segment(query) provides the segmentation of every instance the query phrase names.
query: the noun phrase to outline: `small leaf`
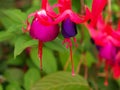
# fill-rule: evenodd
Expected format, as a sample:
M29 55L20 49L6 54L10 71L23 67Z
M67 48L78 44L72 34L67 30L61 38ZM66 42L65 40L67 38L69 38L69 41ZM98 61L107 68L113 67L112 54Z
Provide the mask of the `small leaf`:
M31 86L37 81L40 79L40 75L39 70L35 69L36 68L32 68L28 70L24 77L24 84L25 90L30 90Z
M13 56L14 55L10 55L8 60L7 61L7 65L11 65L20 66L24 65L25 60L24 60L22 56L19 56L14 59Z
M1 31L0 34L0 42L5 40L9 39L14 36L14 34L9 32L3 31Z
M15 83L13 84L11 84L7 85L7 86L5 90L22 90L20 86L21 85L19 85Z
M113 3L112 6L112 11L115 12L119 12L120 8L116 3Z
M67 50L63 44L62 46L62 40L58 38L56 38L56 39L50 42L45 43L45 46L51 49L51 50L55 50L61 52L65 52L63 51Z
M26 18L26 14L21 11L18 9L11 9L7 10L0 10L1 14L0 12L0 16L3 18L0 18L0 20L5 27L5 28L9 28L8 27L17 23L19 24L24 23L24 22Z
M54 74L52 74L47 76L42 79L31 88L30 90L90 90L90 89L86 81L87 80L84 80L81 76L77 75L74 76L74 77L70 74L72 73L64 72L58 72Z
M64 68L65 69L68 71L71 71L72 70L70 58L70 52L65 52L63 53L59 53L60 60L62 64L62 65ZM80 54L79 54L75 51L73 49L73 59L72 57L74 64L74 68L76 71L80 58ZM68 65L66 68L67 63Z
M3 88L1 84L0 85L0 90L3 90Z
M19 37L15 43L14 56L16 59L16 56L20 55L24 49L25 50L28 46L29 47L36 45L37 45L38 42L34 40L28 39L30 38L26 36L28 35L24 36L21 36L20 39Z
M15 68L9 68L11 69L7 69L4 73L4 76L8 82L13 83L13 84L16 83L20 85L22 84L23 80L23 74L24 74L22 70Z
M21 25L16 24L12 26L10 26L5 32L5 30L0 32L0 42L4 41L5 40L9 40L9 42L12 38L12 40L17 36L22 33L21 27L23 26Z
M92 5L92 1L94 0L85 0L86 5L91 9Z
M42 62L43 66L43 70L47 73L51 73L57 71L57 67L56 60L53 54L53 52L46 48L43 48L43 61L42 59L43 63ZM37 48L33 48L31 51L30 55L33 62L39 69L40 65L39 62L40 64L38 57L38 52Z
M90 52L86 52L87 65L89 67L91 67L92 64L96 62L95 59Z

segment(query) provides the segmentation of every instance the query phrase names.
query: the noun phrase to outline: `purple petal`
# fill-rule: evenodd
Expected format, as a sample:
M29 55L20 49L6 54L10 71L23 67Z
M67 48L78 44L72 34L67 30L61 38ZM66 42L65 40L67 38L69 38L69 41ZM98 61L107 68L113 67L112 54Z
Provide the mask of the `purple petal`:
M65 19L62 23L62 34L65 38L74 37L77 33L77 31L76 24L69 19L71 18L69 18Z

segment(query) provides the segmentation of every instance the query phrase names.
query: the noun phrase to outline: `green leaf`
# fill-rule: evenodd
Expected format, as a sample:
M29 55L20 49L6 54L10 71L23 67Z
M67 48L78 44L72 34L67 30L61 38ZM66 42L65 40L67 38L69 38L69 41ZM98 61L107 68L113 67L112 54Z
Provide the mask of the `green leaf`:
M32 6L37 6L41 7L41 5L40 2L41 4L40 0L32 0Z
M1 31L0 34L0 42L8 39L14 36L14 34L9 32L3 31Z
M1 18L0 19L0 20L5 27L5 28L9 28L8 27L17 23L20 24L24 22L26 18L26 14L21 11L18 9L10 9L6 10L0 10L1 14L0 12L0 17L3 17Z
M3 90L3 88L1 84L0 85L0 90Z
M15 57L21 54L23 50L25 50L27 47L36 46L38 45L38 41L36 40L32 40L26 35L27 36L22 36L16 40L15 44L14 57ZM59 39L57 39L51 42L45 43L45 45L46 47L52 49L50 50L54 50L63 52L67 49L65 47L61 45L61 40ZM55 45L56 45L56 46L55 47Z
M68 62L68 67L66 69L67 71L71 71L72 70L70 58L70 51L62 53L59 53L60 60L62 64L63 67L65 67ZM76 71L80 58L80 53L78 53L78 52L73 50L73 56L74 68Z
M90 90L90 89L86 81L87 80L84 80L81 76L77 75L74 76L74 77L70 74L72 73L66 72L57 72L59 73L52 74L45 77L35 84L30 90Z
M15 25L11 25L6 31L10 33L12 33L21 34L22 32L22 28L23 24L13 24Z
M97 82L96 81L95 84L97 83L98 84L98 89L101 90L119 90L119 86L116 81L110 78L108 80L108 86L105 86L104 84L104 80L105 82L104 78L100 78L102 77L98 78Z
M19 56L14 59L13 56L14 55L10 55L8 60L7 61L7 65L11 65L20 66L24 65L25 61L23 57L21 56Z
M15 83L13 84L11 84L7 85L7 86L5 90L22 90L20 86L21 85L19 85Z
M16 56L20 55L23 51L24 50L28 47L34 46L35 44L36 46L38 42L35 40L28 39L30 38L26 36L28 35L24 36L21 36L20 39L19 37L15 43L14 56L16 59Z
M113 3L112 6L112 11L115 12L119 12L120 8L116 3Z
M22 70L15 68L9 68L11 69L7 69L4 73L4 76L8 82L13 83L13 84L16 83L20 85L22 84L23 80L23 74L24 74Z
M53 54L53 52L46 48L43 48L43 64L42 62L43 66L43 70L47 73L57 72L55 71L57 71L57 67L56 60ZM39 62L40 64L38 57L38 52L37 48L33 48L31 51L30 55L33 62L38 68L40 67Z
M67 50L63 44L62 46L62 40L58 38L56 38L56 39L50 42L45 43L45 46L51 49L51 50L55 50L61 52L63 52Z
M12 39L13 41L14 37L15 37L22 33L21 27L23 26L20 24L21 25L17 24L15 25L13 25L9 27L6 31L1 31L0 34L0 42L6 40L11 40Z
M29 57L26 61L27 66L30 68L36 68L36 66L30 58Z
M24 77L24 84L25 90L30 90L31 86L37 81L40 79L40 75L39 70L35 69L36 68L32 68L28 70Z
M92 1L94 0L85 0L85 4L91 9L92 5Z
M87 65L89 67L91 67L93 63L97 62L95 60L95 59L90 52L86 52Z

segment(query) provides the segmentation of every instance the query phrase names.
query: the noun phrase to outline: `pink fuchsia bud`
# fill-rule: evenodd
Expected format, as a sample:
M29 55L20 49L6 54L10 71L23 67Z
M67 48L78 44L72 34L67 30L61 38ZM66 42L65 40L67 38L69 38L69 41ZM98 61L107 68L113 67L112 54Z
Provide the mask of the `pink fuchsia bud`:
M40 61L40 69L42 69L42 51L43 43L46 42L54 40L58 35L59 33L59 28L58 24L49 24L53 22L53 17L56 17L55 11L54 13L53 11L49 4L48 5L48 0L42 0L42 9L29 15L26 21L27 28L25 30L23 27L24 32L29 31L30 31L30 35L33 39L37 39L39 41L38 48L38 54ZM31 17L35 17L34 18L32 22L32 24L30 24L28 19Z
M46 42L54 40L58 35L59 33L59 28L58 24L50 25L45 25L45 23L41 22L41 17L45 18L46 21L53 22L53 19L49 16L47 15L45 10L41 10L37 12L32 22L30 30L30 34L32 38L39 40L38 50L38 54L40 61L40 69L42 69L42 52L43 42Z
M58 35L59 33L59 28L58 24L52 25L44 25L41 21L40 23L39 16L39 15L43 15L49 22L53 22L53 19L51 17L47 16L44 10L42 10L36 13L37 14L38 14L33 20L31 25L30 32L31 37L35 39L38 39L39 41L46 42L54 40Z
M104 61L105 65L105 68L104 68L106 75L104 84L107 86L108 84L108 79L109 73L108 75L109 68L113 67L111 68L113 68L113 73L114 77L118 77L120 75L118 63L115 61L117 61L116 57L117 53L117 49L118 51L117 47L120 47L120 43L119 38L117 38L120 34L119 35L119 31L120 30L116 31L112 28L112 25L107 23L107 25L105 22L100 16L97 20L95 28L94 26L90 24L91 25L86 25L88 28L91 36L94 41L94 43L98 46L100 47L98 48L100 60L98 61L102 62L100 61ZM118 71L115 71L116 70Z

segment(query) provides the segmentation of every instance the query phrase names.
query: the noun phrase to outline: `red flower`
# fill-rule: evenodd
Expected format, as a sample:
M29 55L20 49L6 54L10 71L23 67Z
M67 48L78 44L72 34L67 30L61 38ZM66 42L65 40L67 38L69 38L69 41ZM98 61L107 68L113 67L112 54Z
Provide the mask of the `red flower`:
M120 42L117 37L118 36L119 38L120 32L113 29L111 25L112 24L106 24L102 18L101 16L100 16L97 21L96 26L97 27L95 27L90 24L85 24L88 29L90 34L92 38L95 42L96 45L104 46L108 43L110 42L111 43L115 46L120 46Z
M81 16L76 13L73 11L72 10L71 0L58 0L59 10L60 13L58 15L54 22L54 24L62 22L62 29L61 27L62 31L61 29L62 34L65 39L64 38L63 44L67 43L66 47L68 48L69 46L70 50L70 53L72 65L72 75L74 75L74 67L72 57L72 43L70 39L72 36L73 38L73 39L77 47L76 39L75 37L77 33L76 23L77 24L82 23L88 20L89 20L90 16L89 17L90 13L87 7L86 8L86 14L85 16L81 15Z
M53 40L57 37L59 32L59 28L58 24L50 25L48 25L48 22L53 22L53 17L56 17L56 15L53 11L49 4L48 5L48 0L42 0L42 6L40 10L33 13L29 15L26 21L27 28L25 30L23 27L23 31L25 32L28 31L30 32L30 36L34 39L37 39L39 41L38 50L38 55L40 59L40 69L42 69L42 47L44 42L52 41ZM28 20L30 17L34 16L32 17L34 17L32 23L30 24Z
M101 60L106 60L104 61L105 63L105 68L106 76L105 85L107 85L108 81L107 83L108 73L108 67L114 68L113 69L113 74L115 78L116 76L116 78L120 76L120 72L118 71L120 68L118 61L120 61L118 58L115 57L118 57L119 53L117 56L117 54L119 50L116 48L120 47L120 43L119 38L116 38L120 35L119 26L117 31L113 29L111 24L107 23L107 24L105 23L101 16L100 17L99 16L96 24L96 27L92 26L94 25L89 24L85 24L87 27L90 33L91 37L94 41L94 42L98 48L100 60L101 63Z

